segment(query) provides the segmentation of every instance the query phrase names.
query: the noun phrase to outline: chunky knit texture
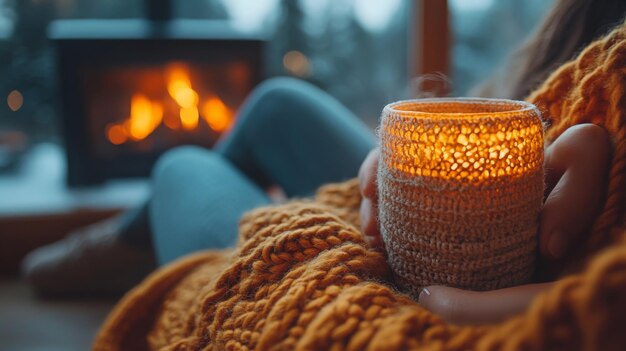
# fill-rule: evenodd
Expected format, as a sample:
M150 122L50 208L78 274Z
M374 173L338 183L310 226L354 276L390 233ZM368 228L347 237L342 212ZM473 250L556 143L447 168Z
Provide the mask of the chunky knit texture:
M378 171L379 219L381 233L396 284L416 297L424 286L444 285L473 290L491 290L529 282L533 276L537 244L538 217L543 197L543 128L539 112L534 105L520 101L463 98L459 99L427 99L396 102L384 107L379 131L381 154Z
M589 264L575 274L560 279L553 288L537 297L526 312L498 325L475 327L461 327L448 324L407 297L395 291L385 257L365 244L358 230L358 207L360 199L356 181L323 187L314 200L258 209L242 218L239 247L229 252L205 252L185 258L157 271L124 297L108 317L94 343L94 350L219 350L223 349L386 350L424 349L429 350L556 350L623 350L626 346L626 249L625 211L626 181L626 25L622 25L602 39L592 44L575 60L562 66L528 100L539 106L552 125L547 132L547 140L553 140L570 126L588 121L603 126L611 134L613 148L606 201L587 240L586 250L574 263L587 259Z

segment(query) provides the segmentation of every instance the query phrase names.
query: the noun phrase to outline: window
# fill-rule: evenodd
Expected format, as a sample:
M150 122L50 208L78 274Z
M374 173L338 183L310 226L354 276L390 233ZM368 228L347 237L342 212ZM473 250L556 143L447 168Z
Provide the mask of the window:
M553 1L537 0L518 1L514 0L449 0L452 21L454 42L453 46L451 75L454 95L467 95L472 87L484 80L500 66L512 52L534 28L551 5Z
M229 19L236 28L246 31L262 31L269 36L265 76L290 75L306 79L331 93L372 126L376 124L381 106L392 100L405 97L407 84L406 59L406 8L409 4L409 0L338 0L179 0L173 2L172 10L174 19L204 20L209 19ZM0 130L17 130L26 134L31 141L59 141L58 130L56 75L54 56L46 36L47 24L56 19L120 19L141 18L145 16L144 2L116 0L106 1L83 0L30 1L0 0L0 74L3 78L0 87L4 102L0 108Z

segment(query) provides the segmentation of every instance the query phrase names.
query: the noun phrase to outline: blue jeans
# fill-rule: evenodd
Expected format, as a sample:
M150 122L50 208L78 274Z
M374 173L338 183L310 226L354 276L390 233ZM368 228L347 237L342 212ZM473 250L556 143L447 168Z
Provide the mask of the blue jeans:
M270 185L280 186L289 197L301 197L311 195L321 184L345 180L356 176L361 162L376 143L372 132L348 110L337 101L312 85L289 78L275 78L260 85L249 97L242 107L231 131L211 150L194 147L181 147L170 151L161 157L153 171L153 195L146 209L152 242L159 263L164 264L192 252L209 248L224 248L236 244L238 222L244 212L271 202L264 190Z

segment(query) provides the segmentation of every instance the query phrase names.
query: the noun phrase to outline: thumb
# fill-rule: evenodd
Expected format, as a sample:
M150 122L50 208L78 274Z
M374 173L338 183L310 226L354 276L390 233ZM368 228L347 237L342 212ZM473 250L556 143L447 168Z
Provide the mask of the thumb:
M445 286L430 286L423 289L419 296L419 304L430 311L440 316L448 322L456 324L469 325L487 324L500 322L516 314L523 313L537 294L548 289L554 283L542 283L525 285L502 289L481 292L464 290Z

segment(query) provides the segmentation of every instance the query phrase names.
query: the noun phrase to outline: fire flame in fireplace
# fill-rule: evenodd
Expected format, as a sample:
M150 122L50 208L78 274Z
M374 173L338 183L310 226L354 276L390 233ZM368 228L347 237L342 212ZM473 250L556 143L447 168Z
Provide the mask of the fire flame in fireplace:
M152 100L144 94L138 93L133 94L130 101L130 114L127 119L118 123L111 123L106 128L106 137L113 145L119 145L131 141L137 142L146 139L161 125L173 130L180 130L191 131L197 129L202 118L209 128L220 133L226 131L232 124L234 117L234 111L223 102L218 96L209 93L202 101L199 93L193 88L188 69L182 64L173 64L167 67L165 74L167 93L174 103L178 112L177 116L165 112L165 106L169 101Z

